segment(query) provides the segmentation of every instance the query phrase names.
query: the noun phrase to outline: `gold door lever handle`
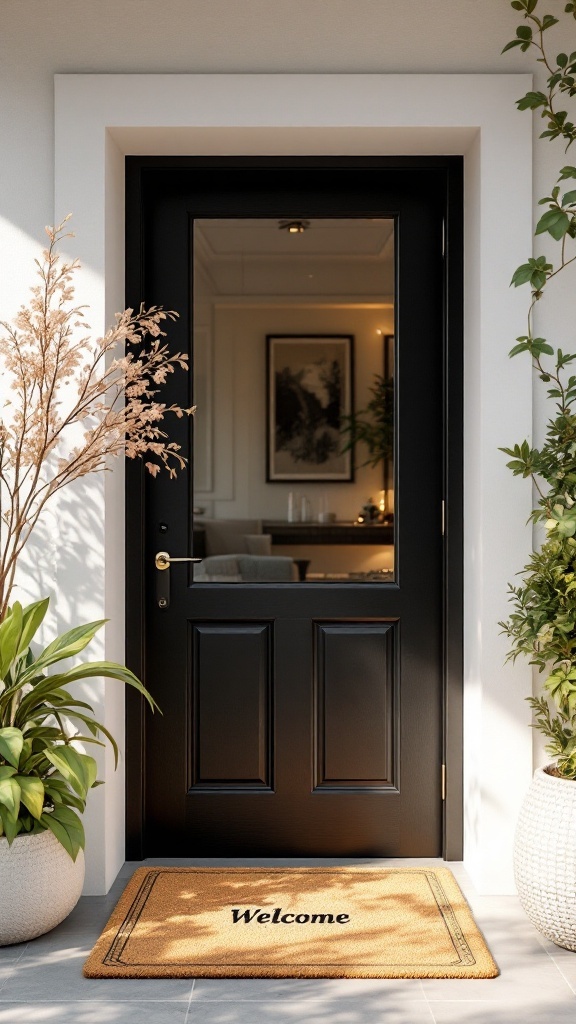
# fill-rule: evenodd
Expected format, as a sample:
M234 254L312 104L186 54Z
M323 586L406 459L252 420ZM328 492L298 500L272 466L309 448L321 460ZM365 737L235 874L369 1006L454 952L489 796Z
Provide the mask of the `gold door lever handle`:
M155 565L158 570L167 570L172 562L193 562L197 563L203 560L196 557L171 557L168 552L160 551L155 554Z

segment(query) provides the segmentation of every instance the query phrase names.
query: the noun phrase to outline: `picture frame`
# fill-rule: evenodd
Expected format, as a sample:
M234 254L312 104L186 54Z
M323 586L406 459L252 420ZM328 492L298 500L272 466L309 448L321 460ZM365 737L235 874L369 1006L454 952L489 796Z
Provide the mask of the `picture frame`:
M384 346L383 375L386 380L391 378L395 381L395 335L391 334L384 336ZM384 460L383 473L383 478L384 488L387 494L393 493L394 489L394 462L393 458L387 458Z
M266 482L352 482L354 478L353 451L342 452L345 442L340 432L342 417L353 413L354 380L354 335L341 334L268 334L266 338L267 423Z

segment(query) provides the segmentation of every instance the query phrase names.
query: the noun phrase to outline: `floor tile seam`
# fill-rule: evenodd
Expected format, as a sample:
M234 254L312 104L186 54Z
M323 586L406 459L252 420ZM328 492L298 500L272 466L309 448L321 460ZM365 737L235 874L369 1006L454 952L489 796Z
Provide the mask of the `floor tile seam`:
M0 980L0 995L2 990L10 980L12 980L13 976L11 973L4 978L4 980ZM18 960L9 961L12 966L13 965L18 963Z
M189 995L188 1002L186 1009L184 1024L188 1024L190 1017L190 1009L192 1004L192 1000L196 979L192 979L192 984Z
M518 993L508 997L505 996L497 999L485 999L476 996L465 998L452 998L444 996L437 999L428 999L432 1008L435 1004L442 1003L468 1004L473 1003L488 1007L492 1007L496 1005L504 1007L508 1010L511 1005L518 1005ZM567 1005L572 1005L573 1000L569 997L564 996L559 999L552 997L553 1002L560 1006ZM550 1003L550 996L546 996L536 1002L532 998L531 1003L537 1011L543 1002ZM527 999L531 998L528 994Z
M563 979L566 983L571 993L576 997L576 990L575 986L566 975L565 975L559 962L555 960L552 960L557 968Z
M343 993L335 992L327 992L323 995L297 997L293 995L285 999L280 995L262 995L252 999L236 997L232 998L206 998L202 995L192 996L191 1004L197 1006L202 1002L209 1002L224 1007L234 1004L245 1006L265 1001L265 1005L286 1003L287 1004L305 1002L311 1002L311 1004L318 1004L328 999L341 998ZM415 1001L426 1002L426 997L423 993L415 992L414 995L403 995L397 999L398 1003ZM376 1001L375 996L369 993L355 992L355 998L359 1000ZM388 999L395 999L396 992L388 992L384 991L377 994L384 995Z
M116 999L111 995L100 997L94 995L84 998L76 998L56 997L39 999L29 998L23 999L15 995L5 998L0 994L0 1005L10 1003L38 1007L60 1003L68 1005L78 1003L83 1004L95 1004L113 1002L117 1005L151 1003L155 1004L160 1003L181 1004L189 1002L190 996L185 996L181 998L173 997L167 997L160 999Z
M552 953L543 943L539 943L541 949L552 962L555 966L559 966L555 958Z

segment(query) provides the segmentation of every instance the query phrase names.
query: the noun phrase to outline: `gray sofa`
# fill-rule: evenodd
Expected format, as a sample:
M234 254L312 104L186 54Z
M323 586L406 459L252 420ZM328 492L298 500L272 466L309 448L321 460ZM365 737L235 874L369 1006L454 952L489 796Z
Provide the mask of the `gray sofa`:
M255 583L270 582L291 582L298 579L297 567L292 559L287 556L264 556L239 553L209 555L194 567L194 582L251 582Z

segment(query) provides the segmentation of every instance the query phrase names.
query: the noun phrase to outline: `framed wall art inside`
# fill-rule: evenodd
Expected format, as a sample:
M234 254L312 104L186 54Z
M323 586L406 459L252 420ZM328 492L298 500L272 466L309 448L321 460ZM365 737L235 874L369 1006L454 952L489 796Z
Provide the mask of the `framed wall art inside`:
M353 454L351 450L343 451L347 439L340 433L344 417L353 414L353 357L354 335L267 335L267 455L266 478L268 482L345 482L353 480Z

